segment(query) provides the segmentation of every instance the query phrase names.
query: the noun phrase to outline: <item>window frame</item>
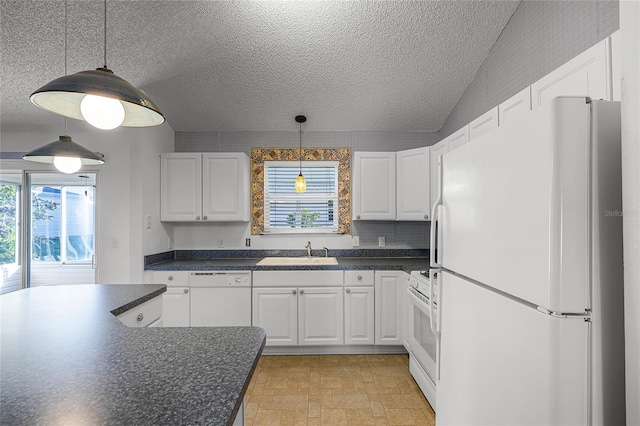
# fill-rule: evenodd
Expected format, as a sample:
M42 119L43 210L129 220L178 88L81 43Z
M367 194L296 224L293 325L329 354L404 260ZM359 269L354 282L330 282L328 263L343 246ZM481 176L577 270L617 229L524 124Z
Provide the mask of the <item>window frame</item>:
M265 235L284 234L292 234L296 235L313 233L316 234L336 234L340 233L339 214L338 215L339 203L339 173L340 161L334 160L302 161L288 161L268 160L263 162L264 183L263 192L265 217L263 230L261 234ZM269 221L268 208L269 203L275 199L287 201L293 201L298 200L303 203L305 199L311 199L318 200L319 198L334 202L333 220L333 226L329 228L272 228ZM303 168L322 168L333 167L334 185L332 193L330 196L303 193L288 195L272 196L268 194L269 182L269 174L268 169L274 167L288 167L296 169ZM295 181L292 181L292 188ZM304 208L303 204L300 209Z

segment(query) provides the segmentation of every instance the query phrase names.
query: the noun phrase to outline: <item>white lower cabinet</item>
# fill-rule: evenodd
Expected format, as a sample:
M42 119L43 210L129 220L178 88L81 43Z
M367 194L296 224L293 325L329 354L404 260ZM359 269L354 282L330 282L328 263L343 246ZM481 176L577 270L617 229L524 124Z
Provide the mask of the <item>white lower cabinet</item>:
M298 311L297 288L254 288L252 300L252 321L254 326L258 326L264 328L267 334L267 338L266 345L277 346L296 346L298 343Z
M404 295L408 282L408 274L402 271L375 271L375 345L403 345L404 314Z
M135 328L142 327L146 327L158 320L162 317L162 301L161 296L157 296L117 316L118 319L126 326Z
M344 303L345 331L345 344L350 345L372 345L375 343L374 334L374 286L368 286L366 287L347 287L344 289L345 293Z
M190 300L189 287L167 287L167 291L162 294L163 324L163 327L189 327L190 323Z
M285 288L253 288L253 325L265 328L267 335L266 345L275 346L283 346L340 345L344 343L343 304L342 287L321 287Z

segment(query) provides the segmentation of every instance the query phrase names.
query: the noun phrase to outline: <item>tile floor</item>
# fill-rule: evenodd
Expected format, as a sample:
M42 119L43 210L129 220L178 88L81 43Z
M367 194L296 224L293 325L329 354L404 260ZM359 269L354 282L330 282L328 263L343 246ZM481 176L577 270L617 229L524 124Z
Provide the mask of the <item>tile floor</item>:
M293 356L261 356L246 395L245 417L247 426L277 425L435 425L435 414L408 371L408 355L320 355L316 356L297 355Z

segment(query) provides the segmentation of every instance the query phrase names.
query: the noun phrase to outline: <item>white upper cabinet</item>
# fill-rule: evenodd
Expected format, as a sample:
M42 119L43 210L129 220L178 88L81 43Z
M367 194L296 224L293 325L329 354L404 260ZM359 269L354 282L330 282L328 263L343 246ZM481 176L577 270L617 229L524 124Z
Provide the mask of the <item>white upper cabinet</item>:
M249 221L249 159L245 153L167 153L161 155L161 220L179 222L218 221L218 222Z
M550 100L560 96L583 96L597 99L612 100L610 51L609 47L610 43L609 39L605 39L561 66L531 85L532 109L535 109Z
M203 214L209 221L249 221L249 157L242 153L216 153L214 154L203 154L202 162L203 184Z
M396 220L396 167L395 152L355 152L353 162L353 220Z
M446 139L448 147L448 151L452 151L461 146L469 142L469 129L467 125L459 130L447 137Z
M498 107L495 107L486 113L471 122L468 126L469 141L470 141L494 129L498 128Z
M612 95L612 101L621 101L621 52L620 29L610 36L611 57Z
M429 147L420 148L402 151L396 153L397 198L396 209L396 219L400 221L422 221L430 219L430 152Z
M498 108L498 120L499 126L503 126L519 119L527 114L531 109L531 87L527 85L527 87L499 105Z
M188 153L161 154L161 221L192 221L199 220L201 216L202 196L202 163L200 154Z

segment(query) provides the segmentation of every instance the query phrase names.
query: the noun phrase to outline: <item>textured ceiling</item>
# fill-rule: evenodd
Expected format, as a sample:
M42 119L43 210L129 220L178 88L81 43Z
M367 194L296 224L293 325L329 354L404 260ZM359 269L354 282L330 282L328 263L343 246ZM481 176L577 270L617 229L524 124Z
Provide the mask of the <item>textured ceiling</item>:
M473 77L519 3L513 1L125 1L109 0L107 4L107 64L116 74L145 91L161 109L175 131L269 131L298 129L293 117L299 113L309 116L304 130L437 131ZM26 126L35 129L61 125L58 116L39 110L29 102L29 95L37 88L64 74L64 2L55 0L2 0L0 12L1 62L1 124L7 128ZM68 73L96 68L103 65L103 2L68 0Z

